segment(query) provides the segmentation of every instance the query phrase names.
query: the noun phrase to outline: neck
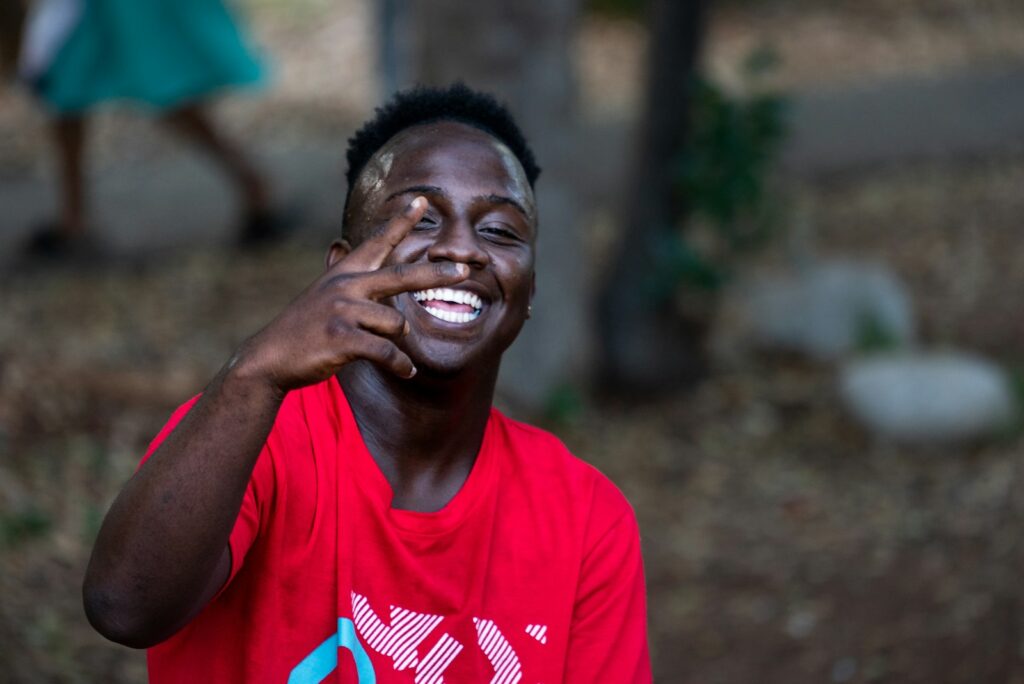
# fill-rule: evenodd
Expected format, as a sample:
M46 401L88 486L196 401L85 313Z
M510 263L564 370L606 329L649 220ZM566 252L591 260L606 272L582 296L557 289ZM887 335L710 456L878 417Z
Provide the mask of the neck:
M461 487L471 470L482 442L491 407L497 374L497 368L481 376L431 377L425 371L412 380L400 379L368 362L355 362L343 368L338 377L366 445L394 492L393 507L417 510L437 510L444 506Z

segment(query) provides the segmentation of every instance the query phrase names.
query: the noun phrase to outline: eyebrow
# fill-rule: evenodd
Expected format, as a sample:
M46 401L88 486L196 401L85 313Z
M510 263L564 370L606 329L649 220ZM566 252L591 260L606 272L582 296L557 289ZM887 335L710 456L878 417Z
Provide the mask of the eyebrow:
M512 198L500 195L492 194L479 197L473 199L483 199L493 204L499 204L512 206L527 219L529 220L530 216L522 204Z
M413 185L390 194L384 201L387 202L406 194L415 194L441 196L441 198L448 199L447 195L439 186L423 185Z
M449 196L443 189L437 186L427 185L414 185L399 190L389 195L385 200L386 202L401 196L409 194L430 195L439 197L448 201ZM530 215L521 203L510 197L494 194L475 196L472 201L478 201L482 200L491 204L506 205L513 207L529 221Z

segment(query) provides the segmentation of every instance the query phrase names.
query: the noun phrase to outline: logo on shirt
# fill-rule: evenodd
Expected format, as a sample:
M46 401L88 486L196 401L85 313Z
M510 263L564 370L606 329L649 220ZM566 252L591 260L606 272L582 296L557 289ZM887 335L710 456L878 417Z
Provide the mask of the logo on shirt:
M337 668L338 650L343 648L351 652L355 662L359 684L376 684L376 675L363 643L375 652L390 659L395 671L414 670L416 684L444 684L444 673L466 646L445 632L422 658L418 656L418 649L443 620L444 616L425 614L392 605L387 623L371 608L366 596L352 592L353 619L339 618L337 632L318 646L293 669L288 684L309 684L320 682ZM500 629L492 620L473 618L478 646L495 671L489 684L519 684L523 676L521 662L516 652ZM527 634L542 644L547 644L547 629L545 625L530 624L524 629Z

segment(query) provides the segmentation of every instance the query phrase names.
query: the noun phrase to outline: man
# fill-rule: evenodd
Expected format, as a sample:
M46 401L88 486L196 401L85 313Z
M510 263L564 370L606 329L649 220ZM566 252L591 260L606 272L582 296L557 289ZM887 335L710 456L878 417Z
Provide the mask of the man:
M644 588L637 527L632 510L615 486L546 433L508 419L491 407L501 356L531 313L537 216L532 185L540 170L508 112L490 97L458 86L401 94L351 139L343 240L331 244L324 273L270 324L244 343L201 395L176 412L108 513L89 565L84 590L87 615L101 634L132 647L148 647L151 681L208 681L534 683L650 682Z

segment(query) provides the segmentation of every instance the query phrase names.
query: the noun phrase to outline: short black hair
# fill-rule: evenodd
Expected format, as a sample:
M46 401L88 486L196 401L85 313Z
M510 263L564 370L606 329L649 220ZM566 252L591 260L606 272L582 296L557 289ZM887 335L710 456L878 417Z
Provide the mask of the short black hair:
M396 93L388 103L376 109L374 115L348 140L346 177L348 185L345 202L345 212L358 176L375 153L397 134L410 127L441 121L454 121L474 127L492 136L507 146L518 159L532 188L541 171L521 130L515 122L508 108L492 95L472 89L460 81L443 88L420 86Z

